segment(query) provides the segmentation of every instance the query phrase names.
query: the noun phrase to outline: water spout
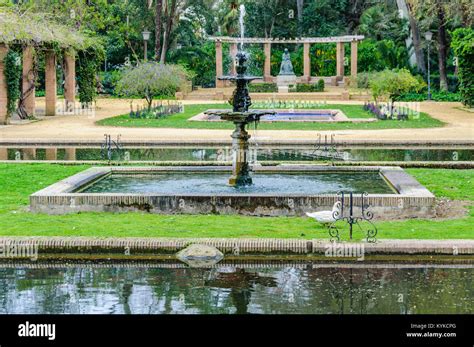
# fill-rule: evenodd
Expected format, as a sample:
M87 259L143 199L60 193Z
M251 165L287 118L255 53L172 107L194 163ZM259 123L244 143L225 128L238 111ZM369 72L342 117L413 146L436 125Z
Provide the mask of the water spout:
M240 14L239 18L240 28L240 50L243 51L244 41L244 17L246 13L245 8L244 4L240 5Z

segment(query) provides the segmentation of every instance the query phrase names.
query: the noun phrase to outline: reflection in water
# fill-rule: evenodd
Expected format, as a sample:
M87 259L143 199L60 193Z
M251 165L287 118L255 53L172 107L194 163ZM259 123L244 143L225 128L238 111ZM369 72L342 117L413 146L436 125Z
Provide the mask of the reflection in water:
M267 277L261 276L257 273L246 272L246 270L237 268L234 272L218 272L213 279L206 281L206 286L217 288L225 288L230 290L230 295L232 299L232 302L236 309L236 314L243 314L248 313L248 307L250 303L251 295L255 285L259 284L259 285L267 287L276 287L277 285L276 280L272 277Z
M215 314L224 313L306 313L366 314L387 313L417 314L424 313L474 313L474 288L473 284L474 268L322 268L309 263L301 268L293 267L245 269L225 266L209 269L181 268L177 269L128 267L124 268L100 268L76 267L58 269L0 268L0 313L108 313L112 314L191 313Z
M344 160L358 161L474 161L474 151L471 147L465 148L413 148L407 149L385 148L354 148L338 147L338 151L342 152ZM230 147L198 147L191 148L181 147L168 148L158 147L135 148L127 146L123 148L129 161L156 161L232 161L232 151ZM282 145L277 148L263 147L250 147L250 156L256 155L258 160L263 161L267 160L280 161L303 161L326 160L328 159L316 150L316 139L314 146L290 147ZM76 148L76 160L102 160L100 148ZM20 148L7 148L8 160L18 160L25 158L24 149ZM46 152L44 148L37 148L35 155L36 160L46 160ZM64 148L57 148L57 160L69 160ZM117 153L113 153L112 160L119 160Z

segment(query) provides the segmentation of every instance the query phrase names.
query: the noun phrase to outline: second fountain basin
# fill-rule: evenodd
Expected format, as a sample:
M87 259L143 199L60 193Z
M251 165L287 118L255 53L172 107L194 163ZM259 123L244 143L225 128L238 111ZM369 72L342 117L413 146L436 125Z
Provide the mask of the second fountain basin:
M355 204L360 204L360 193L365 191L369 193L368 202L376 216L387 218L398 218L427 217L433 214L435 198L430 192L402 169L398 167L339 167L308 165L257 167L254 173L254 185L247 187L230 187L225 183L231 167L99 167L91 168L52 185L30 196L30 207L32 211L53 214L94 211L116 212L137 211L166 214L237 214L261 216L300 216L307 212L330 210L338 197L337 192L341 190L347 192L352 191L356 193Z

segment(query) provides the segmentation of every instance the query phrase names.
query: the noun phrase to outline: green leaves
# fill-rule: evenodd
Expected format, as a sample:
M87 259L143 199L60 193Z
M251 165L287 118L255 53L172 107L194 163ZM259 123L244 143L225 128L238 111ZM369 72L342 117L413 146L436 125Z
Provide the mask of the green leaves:
M22 73L21 57L16 51L10 50L5 57L4 62L5 66L4 73L7 84L7 109L9 114L15 112L17 108L17 104L19 99L21 95L20 86L20 81Z
M471 107L474 107L474 30L471 28L458 28L452 34L452 46L458 59L458 73L460 84L460 91L463 103Z
M385 70L372 74L369 80L369 86L373 96L376 101L381 97L387 97L392 101L396 100L397 97L403 94L411 92L416 92L420 90L425 86L424 82L414 76L406 69L402 69L398 70L394 69L395 70Z
M178 65L167 64L163 64L155 62L146 62L124 70L122 77L117 84L116 90L119 95L131 97L143 97L150 105L152 98L163 95L174 95L175 92L182 88L189 78L189 73L182 67Z

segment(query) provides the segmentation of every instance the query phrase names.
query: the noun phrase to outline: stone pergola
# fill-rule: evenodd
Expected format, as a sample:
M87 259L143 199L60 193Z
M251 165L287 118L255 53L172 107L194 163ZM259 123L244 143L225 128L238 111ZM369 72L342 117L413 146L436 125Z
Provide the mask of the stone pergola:
M233 58L237 52L238 44L242 42L245 44L263 44L264 48L265 58L263 76L265 82L273 82L274 78L271 74L271 44L303 44L303 76L299 77L300 82L310 82L312 77L311 75L310 52L310 45L316 43L336 43L336 76L331 76L331 82L335 85L344 78L344 58L345 50L344 43L351 43L351 57L350 61L351 71L351 76L357 76L358 42L364 39L364 36L358 35L346 35L348 36L324 37L302 38L290 39L254 38L242 38L224 36L216 37L210 37L209 39L215 42L216 56L216 87L225 87L225 81L217 79L223 75L222 43L230 43L230 54ZM235 67L233 63L231 73L235 75ZM329 76L319 76L320 78Z
M35 116L35 90L36 74L35 70L37 53L43 51L45 58L45 116L56 116L57 108L57 85L56 70L58 65L56 51L52 47L59 47L63 57L62 65L64 74L64 105L60 105L66 112L74 109L76 84L75 58L77 49L84 49L93 43L91 39L66 26L46 21L41 14L25 14L21 16L14 12L7 12L0 15L0 124L6 124L8 120L7 107L7 87L4 74L4 58L12 46L21 47L22 51L22 62L21 101L22 111L29 116Z

